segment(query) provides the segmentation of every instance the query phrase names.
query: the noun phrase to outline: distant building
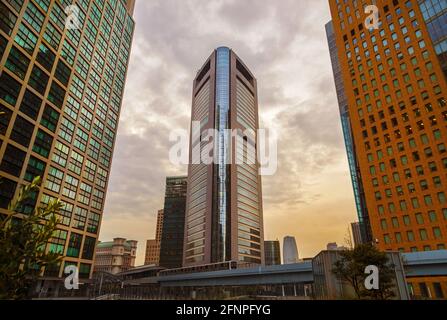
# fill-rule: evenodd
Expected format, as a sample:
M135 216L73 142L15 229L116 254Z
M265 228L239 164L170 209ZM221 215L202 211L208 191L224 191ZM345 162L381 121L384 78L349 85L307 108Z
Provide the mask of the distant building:
M150 239L146 241L146 245L145 260L144 265L157 265L159 264L160 252L160 242L159 242L154 239Z
M283 242L283 263L286 264L290 264L297 263L299 260L298 250L297 247L295 237L291 236L285 236Z
M166 185L163 220L161 233L160 256L160 261L159 265L166 268L177 268L182 267L183 255L184 231L186 203L187 177L167 177L166 181Z
M335 250L340 251L346 250L350 249L344 246L338 246L336 242L331 242L333 243L328 243L327 246L327 250L329 251L333 251Z
M137 241L133 240L127 240L123 238L114 238L113 241L105 242L99 242L96 249L94 271L99 272L97 271L108 272L114 274L129 270L135 266L135 262L137 245Z
M362 240L361 227L359 222L353 222L355 223L351 223L351 227L353 238L353 246L355 247L365 242Z
M162 209L158 211L157 219L156 234L156 238L154 239L147 240L146 244L145 261L144 265L159 265L160 255L160 247L163 224L163 222L164 210Z
M264 241L265 264L266 266L273 265L280 265L281 263L280 247L280 243L278 239L274 241Z

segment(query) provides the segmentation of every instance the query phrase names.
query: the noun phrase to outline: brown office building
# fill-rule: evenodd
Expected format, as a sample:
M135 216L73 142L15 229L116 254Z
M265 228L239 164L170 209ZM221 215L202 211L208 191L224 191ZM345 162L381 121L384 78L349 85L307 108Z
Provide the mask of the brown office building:
M191 130L190 164L188 170L188 184L184 250L184 266L191 266L229 261L263 264L264 255L261 179L258 173L259 163L244 149L257 148L258 110L256 79L238 56L228 47L219 47L211 55L198 72L193 84L192 109L191 121L200 123L200 130ZM196 148L201 147L202 153L208 142L203 132L208 129L218 130L215 149L218 153L210 152L216 160L211 164L200 161ZM234 143L233 139L225 134L224 130L233 130L244 143Z
M45 282L41 292L57 292L48 287L63 286L64 266L76 265L84 284L93 272L94 252L100 228L107 188L134 29L133 11L135 0L75 1L78 11L74 11L77 18L67 28L65 8L73 1L40 1L28 0L12 1L0 0L0 111L4 113L0 117L0 213L5 211L10 201L18 192L21 185L28 184L36 175L42 178L42 187L21 209L24 214L59 197L64 205L59 215L60 223L47 249L64 256L59 266L44 271Z
M164 210L162 209L158 211L157 219L156 234L156 238L154 239L147 240L146 246L145 259L145 265L159 265L160 255L160 245L162 237L163 219L164 214Z
M329 0L333 22L328 28L328 37L334 40L330 45L338 96L345 99L348 128L343 134L351 133L354 161L359 170L355 183L361 186L359 195L364 194L363 212L358 217L370 220L366 224L374 242L383 250L415 251L445 249L447 244L447 100L447 85L442 66L445 62L447 47L447 33L445 27L447 8L441 5L442 1L390 0L376 1L379 11L378 29L366 29L364 22L368 15L363 13L368 1L353 1Z

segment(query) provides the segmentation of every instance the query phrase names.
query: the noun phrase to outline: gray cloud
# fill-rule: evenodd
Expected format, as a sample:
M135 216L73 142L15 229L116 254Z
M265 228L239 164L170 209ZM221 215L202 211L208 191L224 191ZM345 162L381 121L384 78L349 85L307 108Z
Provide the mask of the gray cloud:
M186 174L186 168L173 166L168 159L170 128L189 129L192 81L196 72L215 47L225 45L233 48L255 74L258 80L261 126L276 129L279 134L279 166L276 176L263 178L264 211L267 237L279 238L288 233L297 235L306 255L311 255L330 241L342 241L347 223L355 219L351 187L349 180L324 28L324 24L329 20L329 9L326 0L239 1L235 0L192 1L170 0L139 0L135 12L136 28L119 129L101 233L102 240L118 235L139 239L139 264L144 254L144 240L153 237L156 211L163 206L164 183L166 175ZM316 227L320 238L308 232ZM333 221L330 226L325 224L326 219Z

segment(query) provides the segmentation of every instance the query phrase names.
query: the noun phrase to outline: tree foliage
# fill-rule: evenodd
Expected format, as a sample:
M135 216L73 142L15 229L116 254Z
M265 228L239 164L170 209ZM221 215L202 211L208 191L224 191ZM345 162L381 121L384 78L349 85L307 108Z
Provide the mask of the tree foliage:
M47 243L52 237L57 228L58 222L57 214L58 214L63 205L58 199L52 200L45 206L38 206L29 214L23 214L19 212L21 207L34 193L38 192L41 182L40 177L36 177L31 184L22 187L17 196L13 199L9 205L7 214L0 214L0 224L1 228L0 235L0 299L25 299L28 295L30 287L42 272L42 268L54 266L60 262L62 257L57 253L47 251Z
M352 286L358 299L378 299L383 300L392 298L395 295L393 291L394 266L390 265L389 260L385 252L381 252L374 246L370 244L357 245L353 250L345 250L340 252L341 258L335 262L332 271L339 279L348 283ZM370 265L373 265L379 268L379 289L375 290L376 289L367 290L364 285L364 281L367 275L365 272L365 268Z

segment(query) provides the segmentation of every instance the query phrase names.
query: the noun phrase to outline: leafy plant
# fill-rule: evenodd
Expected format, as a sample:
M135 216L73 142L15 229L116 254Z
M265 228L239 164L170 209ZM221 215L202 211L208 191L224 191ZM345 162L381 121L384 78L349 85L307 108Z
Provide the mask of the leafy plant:
M38 191L41 184L41 177L36 177L30 184L22 187L17 196L13 199L9 205L7 214L0 214L0 299L23 299L27 298L30 288L42 272L42 268L54 266L60 262L62 258L58 253L50 252L46 250L48 242L52 237L57 228L58 222L57 215L63 206L59 199L52 200L45 206L37 206L30 214L24 214L20 213L20 207Z
M345 250L340 252L341 258L335 262L332 271L339 279L347 282L352 286L358 299L378 299L383 300L391 298L395 295L392 289L393 285L394 272L393 267L389 264L389 260L386 253L378 250L377 248L370 244L362 244L351 250ZM366 276L365 269L369 265L375 265L379 270L379 289L367 290L364 286L364 281Z

